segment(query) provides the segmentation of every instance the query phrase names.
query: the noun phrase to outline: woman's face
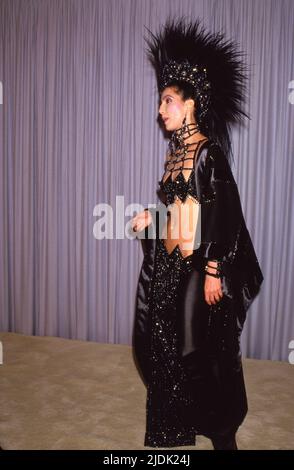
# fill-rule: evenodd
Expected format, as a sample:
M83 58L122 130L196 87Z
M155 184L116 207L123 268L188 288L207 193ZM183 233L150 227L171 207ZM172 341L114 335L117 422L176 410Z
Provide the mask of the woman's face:
M173 87L167 87L160 93L160 100L159 113L165 125L166 130L173 131L180 128L188 109L187 104L188 100L184 101L179 94L174 91Z

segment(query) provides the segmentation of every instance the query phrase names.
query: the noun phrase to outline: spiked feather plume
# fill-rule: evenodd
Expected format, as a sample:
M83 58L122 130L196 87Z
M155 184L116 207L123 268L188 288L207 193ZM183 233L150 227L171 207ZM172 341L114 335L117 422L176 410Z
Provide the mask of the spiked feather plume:
M168 86L166 78L163 82L163 73L171 60L180 64L188 61L191 66L196 65L202 69L205 67L210 88L209 104L202 122L198 122L203 133L220 144L228 160L231 161L231 149L230 128L232 124L241 123L245 117L250 118L242 108L246 98L246 67L242 60L243 52L237 50L236 44L232 41L226 40L221 32L213 33L207 32L200 24L200 20L196 18L195 22L186 23L183 17L176 19L169 18L156 36L146 27L152 38L144 38L148 46L147 55L156 73L158 91L162 91L163 86ZM201 92L196 85L195 92L196 100ZM174 83L174 78L171 73L170 81ZM198 99L196 107L200 105Z

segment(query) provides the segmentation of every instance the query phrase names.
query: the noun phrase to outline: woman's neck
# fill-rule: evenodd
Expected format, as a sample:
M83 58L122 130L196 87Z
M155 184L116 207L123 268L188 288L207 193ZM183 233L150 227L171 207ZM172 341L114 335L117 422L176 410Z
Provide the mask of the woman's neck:
M171 139L176 145L177 146L184 144L195 143L206 138L207 137L202 134L201 133L198 125L195 121L190 123L183 123L181 127L173 131L173 133Z

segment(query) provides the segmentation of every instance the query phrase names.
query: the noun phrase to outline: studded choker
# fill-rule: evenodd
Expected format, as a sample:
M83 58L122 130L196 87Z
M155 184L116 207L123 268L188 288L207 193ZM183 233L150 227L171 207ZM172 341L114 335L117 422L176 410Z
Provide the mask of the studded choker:
M182 125L180 128L173 131L169 144L170 152L174 155L176 150L183 150L185 154L186 153L189 145L193 145L185 142L190 136L196 134L201 132L197 123L191 123L187 124L186 121L186 116L183 121Z

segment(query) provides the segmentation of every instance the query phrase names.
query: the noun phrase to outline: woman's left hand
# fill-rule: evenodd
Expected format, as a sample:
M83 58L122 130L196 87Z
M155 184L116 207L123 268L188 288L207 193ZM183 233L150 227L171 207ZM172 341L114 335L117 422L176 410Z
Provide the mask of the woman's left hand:
M221 287L221 279L210 276L206 274L205 277L204 287L204 291L205 301L210 305L215 304L221 299L223 295Z
M216 304L222 298L223 294L221 287L221 279L206 274L205 278L204 289L205 300L209 305ZM210 273L215 274L218 263L216 260L208 260L207 265L207 272Z

